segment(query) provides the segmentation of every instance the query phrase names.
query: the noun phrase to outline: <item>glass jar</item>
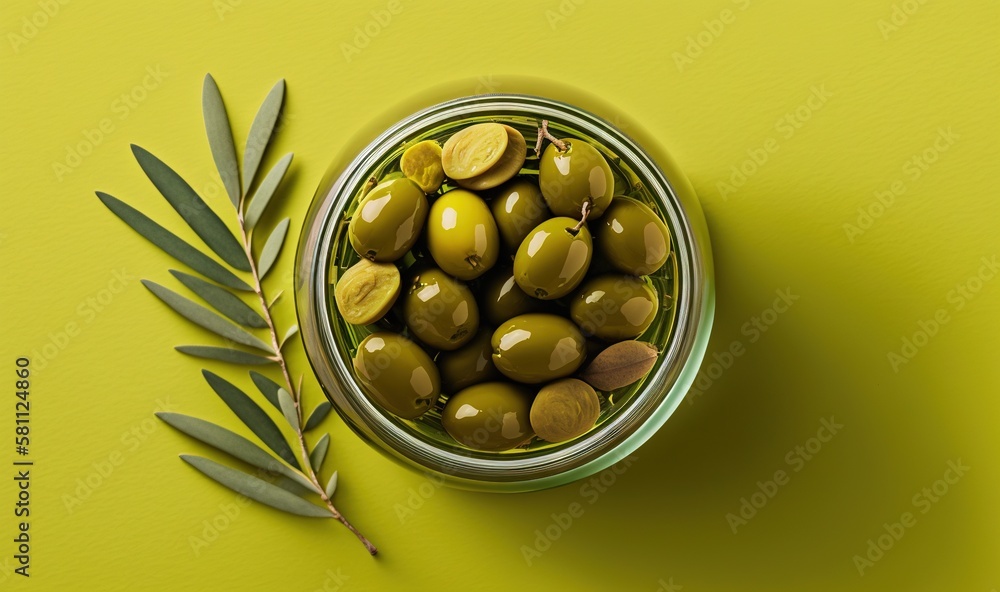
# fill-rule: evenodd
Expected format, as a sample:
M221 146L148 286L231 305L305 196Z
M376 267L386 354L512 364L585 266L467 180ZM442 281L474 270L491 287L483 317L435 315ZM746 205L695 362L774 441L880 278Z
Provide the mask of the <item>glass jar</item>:
M406 466L458 487L491 491L529 491L565 484L598 472L625 458L645 441L668 419L692 384L704 355L714 315L714 287L710 244L704 217L692 187L669 158L659 153L656 160L611 123L571 105L532 95L492 94L450 100L416 112L392 125L362 150L345 169L334 164L317 191L304 222L296 259L296 307L307 356L328 398L350 428L384 454ZM332 291L339 275L359 259L347 239L347 225L369 179L399 176L398 160L406 146L427 138L444 139L471 122L496 121L517 127L526 138L531 155L537 127L544 118L556 137L576 137L590 141L605 155L615 174L616 193L638 198L658 212L670 230L672 253L666 265L648 279L660 295L660 310L652 325L640 339L657 345L661 352L652 370L642 381L602 399L602 412L597 424L589 433L567 443L551 444L539 441L505 452L479 452L459 446L440 426L439 406L415 421L400 420L375 406L358 386L351 361L358 344L372 329L348 325L337 314Z

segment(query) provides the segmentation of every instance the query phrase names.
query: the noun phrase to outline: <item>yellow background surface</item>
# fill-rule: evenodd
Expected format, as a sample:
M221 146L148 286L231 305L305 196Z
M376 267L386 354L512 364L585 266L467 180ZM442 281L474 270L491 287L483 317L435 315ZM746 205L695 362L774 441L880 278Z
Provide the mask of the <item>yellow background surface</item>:
M400 0L386 25L385 0L332 3L186 0L166 3L8 0L0 4L0 139L2 298L0 453L0 581L4 589L503 590L994 590L1000 588L1000 434L999 281L982 262L998 255L998 47L999 5L992 1L889 0L804 3L798 0L454 2ZM181 289L166 270L179 265L135 235L100 204L92 191L107 190L196 242L137 167L127 145L138 142L171 164L231 223L204 135L199 95L206 71L219 81L240 144L263 96L279 77L288 80L286 120L264 166L291 150L296 156L280 204L264 223L291 215L294 237L322 173L344 145L395 109L442 82L467 81L465 94L519 91L519 76L534 76L587 91L619 110L601 115L635 121L675 157L701 196L711 232L717 268L718 312L700 389L636 455L634 464L597 496L580 484L519 496L442 489L386 460L331 416L326 423L334 438L328 465L341 471L337 504L383 551L373 561L343 527L250 505L227 517L237 497L177 460L178 452L214 454L151 418L163 408L216 420L236 430L239 424L198 375L204 364L171 351L172 346L209 340L146 293L139 277ZM31 579L14 575L14 359L32 355ZM522 552L574 502L585 509L530 566ZM727 519L777 472L788 477L745 524ZM908 511L914 519L872 565L857 568L856 561ZM290 283L293 253L287 248L269 285ZM87 141L94 145L67 172L54 166ZM798 297L784 313L769 312L780 289ZM210 363L206 366L249 388L244 372ZM282 326L295 322L292 299L277 306ZM322 395L308 375L305 396L313 405ZM299 343L294 344L292 367L308 368ZM824 420L843 425L832 438L820 431ZM957 479L948 462L968 466ZM725 358L734 341L742 356Z

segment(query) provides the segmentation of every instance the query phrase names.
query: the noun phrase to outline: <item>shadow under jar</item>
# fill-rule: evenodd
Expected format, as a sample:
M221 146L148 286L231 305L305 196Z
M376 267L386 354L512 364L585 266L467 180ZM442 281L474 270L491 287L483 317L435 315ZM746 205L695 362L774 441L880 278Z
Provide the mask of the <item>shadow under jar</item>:
M598 472L625 458L645 441L668 419L692 384L704 355L714 314L714 285L709 237L701 208L689 183L665 155L658 156L659 167L647 153L613 125L581 109L549 99L524 95L488 95L456 99L422 110L394 124L372 142L345 168L329 171L313 199L302 230L296 261L296 307L307 356L328 398L349 427L381 452L406 466L462 488L490 491L531 491L565 484ZM657 345L661 354L645 379L602 398L601 414L594 429L573 440L555 445L536 439L521 447L501 452L473 451L455 442L441 425L440 411L449 393L444 393L432 410L415 420L403 420L381 410L362 392L351 364L359 342L379 327L349 325L337 314L333 289L341 274L360 259L348 240L348 224L370 178L382 180L402 176L398 162L403 150L417 142L433 138L442 144L453 132L478 122L498 122L517 128L529 143L529 158L520 174L537 176L537 162L531 159L536 131L544 118L553 136L585 139L602 152L614 172L615 195L626 195L649 205L667 225L671 238L671 253L666 264L647 278L659 296L659 310L653 322L639 339ZM403 268L416 262L409 254L398 262Z

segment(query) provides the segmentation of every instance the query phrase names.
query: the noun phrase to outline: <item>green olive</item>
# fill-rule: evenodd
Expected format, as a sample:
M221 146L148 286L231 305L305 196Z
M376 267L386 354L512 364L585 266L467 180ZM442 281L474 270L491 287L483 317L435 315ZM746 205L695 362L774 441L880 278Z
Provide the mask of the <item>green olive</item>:
M477 303L468 287L449 276L440 269L432 268L421 271L413 279L403 301L403 313L407 327L419 340L433 348L444 350L454 350L469 342L475 335L479 325L479 315Z
M553 314L533 313L514 317L497 328L492 337L493 361L499 371L515 381L532 384L545 382L570 375L578 369L585 359L586 350L584 337L570 320Z
M498 259L500 242L497 226L487 205L477 194L461 189L457 189L448 192L437 199L431 207L427 225L428 247L434 260L442 270L462 280L470 280L480 276L492 267Z
M656 213L646 205L634 199L625 197L616 197L601 220L595 226L595 242L608 261L618 270L633 275L649 275L660 269L667 259L670 252L670 237L668 229Z
M441 375L443 392L453 394L471 385L502 378L492 362L492 347L491 343L492 329L481 328L474 338L465 345L456 350L443 352L438 356L436 363Z
M378 332L367 336L359 345L353 363L360 386L376 404L385 410L404 419L415 419L432 407L440 393L440 379L438 370L428 355L419 345L397 334L388 332Z
M393 263L377 263L364 258L343 273L335 286L335 302L342 317L349 323L363 325L374 323L383 317L391 308L399 295L401 282L399 271Z
M456 183L463 188L479 191L493 188L509 180L521 170L526 159L526 143L522 134L517 130L507 125L503 125L508 137L508 141L505 149L499 160L485 171L473 177L464 179L455 179Z
M444 173L442 165L442 149L435 140L424 140L406 149L400 159L400 168L404 175L415 182L426 193L435 193L440 187L444 179Z
M449 398L443 410L441 419L443 427L457 442L469 448L487 451L500 451L507 450L528 442L534 435L530 425L530 410L532 395L525 387L505 382L488 382L468 387Z
M536 183L526 178L521 177L513 179L496 189L491 198L491 209L505 247L513 252L517 249L529 232L546 219L550 218L551 214Z
M585 382L574 378L567 378L546 385L539 391L534 400L530 412L530 421L533 429L540 439L555 443L571 440L589 431L595 424L600 414L600 400L595 390Z
M585 335L591 336L610 341L618 341L637 338L649 327L657 314L659 303L655 290L644 281L636 277L617 274L610 274L596 277L585 282L573 298L570 307L570 316Z
M445 174L453 180L468 179L481 174L493 167L503 156L509 141L509 135L503 124L489 122L471 125L453 134L444 144L442 150L442 163Z
M577 221L567 217L557 217L542 222L527 235L519 247L514 260L514 274L517 283L527 294L545 300L560 298L574 290L586 275L592 256L592 239L589 231L585 225L577 231L572 231Z
M555 144L549 144L543 153L539 165L539 183L542 194L550 209L556 215L580 219L583 203L590 201L590 218L599 218L612 201L614 190L614 180L611 169L603 155L589 143L578 139L565 139L566 151L560 151Z
M391 262L400 258L414 245L422 230L428 214L428 203L424 193L417 184L407 178L400 178L377 185L361 200L349 223L349 238L353 247L362 257L381 262Z
M540 312L544 306L542 302L527 295L516 283L512 269L508 268L494 268L483 281L479 294L479 302L482 314L491 325L496 326L516 316L532 312Z

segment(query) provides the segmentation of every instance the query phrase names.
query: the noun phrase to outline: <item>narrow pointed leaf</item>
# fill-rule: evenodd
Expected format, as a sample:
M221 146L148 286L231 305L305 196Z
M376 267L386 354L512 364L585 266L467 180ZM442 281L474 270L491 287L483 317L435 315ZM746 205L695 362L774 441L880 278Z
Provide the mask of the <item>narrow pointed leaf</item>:
M330 439L329 434L324 434L316 444L310 454L310 463L313 469L317 473L320 471L328 451Z
M273 307L279 300L282 296L284 292L284 290L280 290L278 293L273 296L271 300L268 304L268 308L273 308Z
M290 426L297 430L299 425L295 404L288 392L282 388L279 388L278 393L279 406L286 420Z
M317 405L317 406L310 415L307 421L304 429L307 431L315 428L326 418L332 406L329 401L324 401Z
M227 112L218 87L213 77L207 73L203 85L203 113L210 149L224 186L234 207L238 207L242 194L235 147Z
M247 230L254 228L273 197L293 158L293 153L287 154L273 166L255 191L247 209L244 220Z
M294 481L284 476L278 476L273 483L278 487L296 495L301 497L310 494L318 493L312 483L308 488L296 481Z
M282 338L279 345L279 349L282 349L288 340L298 333L298 325L294 324L287 330L285 334Z
M328 499L332 499L336 491L338 482L338 472L335 470L331 477L326 486L325 491Z
M235 322L253 328L266 328L267 324L262 316L237 296L229 291L197 277L177 270L170 270L171 274L187 287L198 295L219 312Z
M203 374L207 382L226 404L261 441L281 458L296 468L301 468L284 436L271 418L252 399L236 386L217 375L207 370L203 370Z
M217 314L202 306L150 280L140 280L145 287L176 312L192 322L225 338L244 345L255 347L269 353L274 353L271 345L233 324L227 321Z
M278 391L281 387L280 385L264 375L254 371L250 371L249 373L252 380L261 393L277 410L281 411L280 404L278 397Z
M258 270L259 276L262 280L274 264L282 248L289 227L290 219L286 217L278 223L263 246L259 259Z
M203 241L231 267L244 271L249 271L249 264L244 250L233 234L214 211L210 209L189 184L167 165L151 153L136 145L132 145L133 154L143 170L162 195Z
M251 126L243 156L243 187L248 189L252 184L263 155L272 135L283 103L286 82L282 79L275 84L265 98Z
M327 510L275 485L256 477L220 464L206 458L192 455L181 455L180 458L202 473L226 487L258 502L289 513L308 517L329 518L333 515Z
M262 365L276 363L275 359L248 352L243 351L230 348L211 346L187 345L175 346L176 350L187 355L230 363L244 365Z
M312 484L302 475L298 473L246 438L227 429L202 419L176 413L161 412L154 415L172 427L188 435L251 465L288 478L305 487L312 488Z
M253 291L250 286L216 261L208 256L129 205L106 193L96 192L97 196L111 211L142 236L179 261L205 276L228 287L243 291Z

